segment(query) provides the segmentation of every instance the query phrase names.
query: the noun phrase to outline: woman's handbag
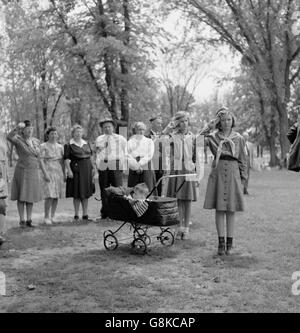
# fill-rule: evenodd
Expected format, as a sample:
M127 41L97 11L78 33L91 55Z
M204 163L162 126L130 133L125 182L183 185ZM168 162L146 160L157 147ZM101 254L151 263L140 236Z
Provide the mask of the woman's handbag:
M288 156L287 162L287 166L288 170L298 172L300 171L300 127L298 127L297 134L297 136L295 140L290 149Z

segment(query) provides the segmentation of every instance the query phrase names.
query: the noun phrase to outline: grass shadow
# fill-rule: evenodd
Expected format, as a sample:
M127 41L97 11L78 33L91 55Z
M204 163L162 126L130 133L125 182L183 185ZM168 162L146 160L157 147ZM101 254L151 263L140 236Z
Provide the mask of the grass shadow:
M236 253L238 254L233 254L229 256L225 256L223 259L226 265L231 267L234 268L241 268L248 269L256 265L260 262L258 258L250 255L245 256L245 255Z
M9 230L7 234L7 242L4 244L3 249L8 250L15 250L13 251L24 250L33 248L42 249L47 249L62 248L68 246L73 246L74 242L72 235L68 235L64 234L58 230L54 230L48 227L46 228L39 228L29 229L14 228ZM47 230L47 232L43 231Z

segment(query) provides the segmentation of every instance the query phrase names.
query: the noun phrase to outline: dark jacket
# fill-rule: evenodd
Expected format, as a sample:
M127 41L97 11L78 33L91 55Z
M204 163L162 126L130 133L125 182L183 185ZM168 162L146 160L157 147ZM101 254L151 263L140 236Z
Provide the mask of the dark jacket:
M296 139L297 135L298 127L298 123L297 123L292 126L287 134L287 137L291 144L293 144Z

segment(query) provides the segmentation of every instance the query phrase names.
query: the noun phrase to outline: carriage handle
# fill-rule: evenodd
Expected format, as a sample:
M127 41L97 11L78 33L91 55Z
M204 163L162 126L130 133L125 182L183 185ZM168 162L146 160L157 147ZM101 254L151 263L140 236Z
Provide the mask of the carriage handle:
M197 175L195 172L194 174L190 174L174 175L170 175L164 176L159 179L154 187L151 191L149 195L148 194L147 199L151 196L154 191L164 179L173 178L186 177L190 177L197 176ZM185 182L185 180L184 180L181 185L177 191L177 193L178 193L180 189L181 189Z

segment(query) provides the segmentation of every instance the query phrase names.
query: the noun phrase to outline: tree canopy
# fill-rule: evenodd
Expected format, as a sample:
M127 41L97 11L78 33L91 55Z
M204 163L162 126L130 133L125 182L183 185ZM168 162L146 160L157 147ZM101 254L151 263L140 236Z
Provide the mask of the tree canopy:
M56 124L66 136L72 123L81 123L86 128L88 137L93 138L99 133L98 120L102 112L109 111L120 126L127 126L138 120L147 121L151 113L161 113L166 123L178 110L187 110L198 129L215 114L215 109L225 103L234 110L240 120L240 131L256 128L255 140L267 147L271 155L271 164L274 165L285 159L289 146L286 135L290 122L295 118L300 100L299 94L300 54L300 23L299 6L297 0L223 0L165 0L152 3L145 0L47 0L42 7L40 1L13 1L2 1L5 17L4 32L1 39L2 50L0 70L2 74L0 110L8 128L26 117L35 121L37 137L42 138L47 127ZM216 59L221 58L224 46L228 46L227 56L234 64L238 58L235 71L227 75L220 73L218 79L213 73ZM215 84L209 100L199 101L199 84L213 80ZM218 97L220 87L224 90L229 81L232 89ZM173 20L173 28L167 30L166 25L168 20Z

